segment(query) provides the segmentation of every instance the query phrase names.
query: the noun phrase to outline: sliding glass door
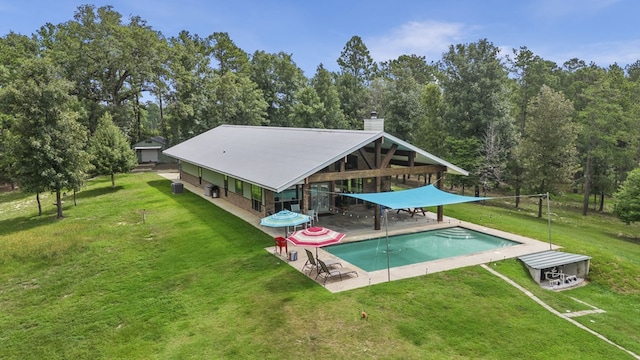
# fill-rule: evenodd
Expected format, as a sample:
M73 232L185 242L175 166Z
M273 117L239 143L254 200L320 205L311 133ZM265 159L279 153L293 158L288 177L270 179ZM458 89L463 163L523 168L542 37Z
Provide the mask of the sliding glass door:
M316 210L318 214L319 213L325 213L330 212L330 200L331 196L330 191L330 181L325 183L316 183L310 185L310 209Z

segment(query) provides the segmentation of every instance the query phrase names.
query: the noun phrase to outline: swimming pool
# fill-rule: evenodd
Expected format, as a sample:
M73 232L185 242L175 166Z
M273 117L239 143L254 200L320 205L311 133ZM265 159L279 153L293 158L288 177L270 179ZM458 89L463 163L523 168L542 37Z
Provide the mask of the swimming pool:
M389 236L389 267L395 267L481 252L520 244L520 243L480 232L461 227L447 228L409 234ZM324 250L368 272L387 268L387 240L384 236L379 238L327 246Z

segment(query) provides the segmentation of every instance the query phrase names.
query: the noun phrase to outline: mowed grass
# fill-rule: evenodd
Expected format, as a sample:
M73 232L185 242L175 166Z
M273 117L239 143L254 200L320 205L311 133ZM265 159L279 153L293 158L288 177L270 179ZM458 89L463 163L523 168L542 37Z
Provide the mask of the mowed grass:
M65 220L56 220L51 195L41 195L45 213L38 217L35 196L16 193L0 194L0 358L5 359L307 359L311 358L354 359L549 359L628 359L632 356L547 311L512 286L478 266L465 268L333 294L263 249L274 241L268 235L192 193L171 194L170 182L152 173L118 176L113 190L107 177L94 179L77 196L77 207L70 195L65 198ZM594 256L589 285L560 293L540 290L516 259L490 264L548 302L559 311L586 309L576 298L608 311L576 319L633 352L640 353L640 284L638 230L605 217L602 224L590 217L556 215L552 224L554 243L566 246L566 250ZM508 207L468 204L445 207L447 215L547 240L546 219L536 219L527 209L518 211ZM359 317L363 308L370 315L367 321Z

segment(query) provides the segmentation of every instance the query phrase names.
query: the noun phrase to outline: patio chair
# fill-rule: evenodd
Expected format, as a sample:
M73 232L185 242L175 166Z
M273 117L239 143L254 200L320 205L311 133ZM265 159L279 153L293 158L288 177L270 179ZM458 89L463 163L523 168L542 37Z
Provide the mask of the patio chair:
M309 267L309 272L308 274L309 276L314 269L319 272L320 270L318 266L317 262L313 254L310 250L306 249L305 249L308 259L305 263L302 268L303 273L307 267L308 269ZM329 267L334 267L338 265L342 268L342 264L339 261L335 260L328 260L324 263Z
M290 207L291 207L291 211L294 212L300 213L300 205L298 204L291 204Z
M319 219L318 220L318 215L316 211L314 210L309 210L308 209L307 214L310 218L310 222L311 226L315 226L314 225Z
M549 280L552 279L560 277L562 273L562 271L558 272L557 268L555 267L554 267L550 270L552 271L546 271L544 272L545 276L545 279Z
M323 261L318 259L317 261L321 269L318 273L317 277L322 275L324 278L323 285L325 284L327 279L331 277L339 276L340 280L342 280L342 275L355 274L358 276L358 274L355 270L347 268L336 268L330 269Z

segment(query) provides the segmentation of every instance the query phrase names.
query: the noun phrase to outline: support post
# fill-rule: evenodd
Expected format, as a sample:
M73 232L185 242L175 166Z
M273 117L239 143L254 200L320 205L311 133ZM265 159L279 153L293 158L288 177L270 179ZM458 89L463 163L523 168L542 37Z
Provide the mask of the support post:
M382 155L381 153L382 139L378 139L375 143L375 167L379 170L381 165ZM381 230L381 209L379 204L375 204L375 210L374 208L375 213L374 218L374 230ZM379 193L381 190L381 180L380 176L375 176L375 192Z
M437 174L437 178L435 186L437 188L441 190L443 172L438 170ZM443 222L443 207L444 206L441 205L437 206L437 221L439 222Z
M547 204L548 220L548 224L549 240L550 250L552 250L552 243L551 228L551 224L550 205L550 196L548 191L546 194Z

